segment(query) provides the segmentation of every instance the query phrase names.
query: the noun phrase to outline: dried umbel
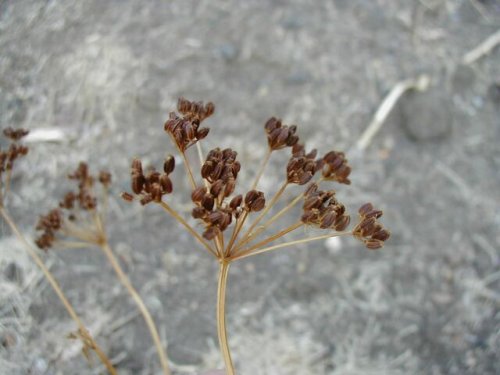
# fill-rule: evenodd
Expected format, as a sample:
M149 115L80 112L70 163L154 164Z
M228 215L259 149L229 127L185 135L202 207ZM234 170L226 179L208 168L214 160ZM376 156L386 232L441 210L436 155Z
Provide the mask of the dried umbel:
M217 313L219 339L227 374L234 374L224 321L225 291L229 265L236 260L293 245L336 236L353 236L363 241L369 249L380 248L389 237L389 232L376 221L381 215L381 211L376 210L370 205L364 205L360 210L360 221L353 230L348 230L350 218L345 206L338 200L334 189L321 190L319 185L333 182L348 185L351 169L343 152L330 151L318 159L316 150L306 151L297 134L297 126L284 125L279 119L272 117L265 123L264 128L267 138L267 152L252 184L245 194L235 194L241 169L236 152L230 148L213 148L202 161L197 176L185 151L196 143L199 154L203 155L200 142L208 133L208 128L200 128L200 124L215 111L212 103L192 102L182 98L178 101L178 110L181 115L170 113L165 128L182 157L192 186L191 199L194 205L191 216L202 224L201 234L171 206L173 198L166 199L165 195L171 192L171 183L163 186L160 181L162 177L167 178L174 166L164 169L164 175L154 171L144 175L140 161L134 160L132 164L132 189L134 194L124 193L123 198L127 201L132 201L138 196L141 203L157 203L185 227L220 264ZM283 183L271 199L267 199L264 192L257 189L259 181L273 152L291 148L291 156L287 164ZM328 233L324 235L293 240L269 246L273 242L303 226L315 227ZM298 202L302 202L302 215L296 215L295 222L271 235L257 240L265 230L272 231L274 224L285 215L292 217L291 211ZM285 190L292 185L302 186L302 191L294 199L278 212L272 215L272 209L277 205ZM247 223L252 213L257 213L253 222ZM264 223L259 224L269 213L270 217Z
M303 206L303 213L301 220L304 224L316 226L322 229L332 229L338 231L342 231L346 229L350 222L350 216L346 214L345 206L336 199L334 190L326 191L318 190L318 185L313 183L307 189Z
M365 203L359 210L359 222L353 230L353 235L364 243L368 249L372 249L372 250L381 248L386 240L388 240L390 236L390 232L382 226L383 225L377 221L382 216L383 212L380 210L374 209L372 203Z
M10 127L3 130L3 135L10 140L10 144L6 150L3 150L0 146L0 206L3 206L4 199L8 192L10 187L10 182L13 168L16 161L19 158L27 155L28 151L27 147L18 142L30 132L24 129L14 129Z
M96 179L91 173L90 175L88 164L81 162L78 166L76 170L68 175L68 179L76 182L77 186L77 190L67 192L59 203L58 208L53 209L47 214L40 217L35 229L42 232L35 241L37 246L45 251L54 246L61 247L78 247L99 244L103 242L105 236L102 226L102 219L98 210L98 201L94 189L96 180L107 190L111 182L111 175L107 172L101 171ZM69 242L68 239L77 242Z
M281 120L273 117L266 122L265 126L265 130L267 134L268 145L271 150L278 150L287 147L292 147L299 141L299 137L295 134L297 130L297 125L288 126L282 124Z
M143 171L142 163L139 159L135 159L132 161L131 172L131 187L133 192L141 203L143 205L153 202L161 202L163 196L172 193L173 189L173 185L169 175L175 169L175 160L172 155L168 155L164 161L163 166L163 173L159 172L154 169L150 169L145 175ZM132 201L135 197L129 193L122 193L123 198L128 201Z
M145 321L155 345L164 375L170 375L168 359L153 319L145 304L121 267L108 242L104 225L107 205L107 199L112 178L110 172L102 171L96 177L91 174L86 163L80 163L75 171L69 174L68 178L77 184L77 190L67 192L59 203L59 207L51 210L48 214L41 216L35 229L42 232L36 240L37 246L46 251L50 248L81 248L96 247L102 250L120 281L136 304ZM173 171L175 164L172 156L165 158L163 168L164 172L160 173L153 170L143 175L141 162L137 159L132 162L132 184L135 193L142 196L141 200L148 199L152 201L159 201L164 194L172 192L172 185L168 176ZM96 350L96 346L91 342L88 335L83 335L82 326L78 333L71 335L82 340L91 349ZM102 357L110 373L116 373L106 357ZM101 194L96 194L96 180L100 186ZM130 200L135 199L131 194L126 193ZM90 349L85 346L85 350Z
M165 131L170 135L180 152L183 153L188 148L207 136L209 132L209 128L199 128L202 121L213 114L215 109L214 105L211 103L203 104L203 102L191 102L181 97L178 102L178 111L184 116L180 116L174 112L169 113L169 117L164 126Z

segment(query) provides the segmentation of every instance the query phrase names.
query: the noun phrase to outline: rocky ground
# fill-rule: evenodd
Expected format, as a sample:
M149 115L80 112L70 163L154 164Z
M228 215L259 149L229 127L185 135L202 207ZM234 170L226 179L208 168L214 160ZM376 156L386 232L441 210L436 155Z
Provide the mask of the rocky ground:
M500 374L500 188L500 48L466 65L462 57L500 28L500 2L496 0L391 0L279 1L24 1L4 0L0 2L0 127L23 126L41 134L54 129L60 137L50 143L35 137L30 144L30 152L13 177L13 190L8 207L25 234L33 238L36 218L56 204L59 195L70 186L63 177L82 159L95 169L108 168L114 175L108 226L110 242L132 280L153 313L177 374L187 374L223 366L217 346L215 311L217 265L177 223L154 206L144 208L122 202L118 193L129 188L129 163L135 155L156 166L173 149L162 125L180 95L197 100L212 100L217 112L208 123L212 130L203 147L231 147L238 151L242 169L239 185L243 191L250 183L266 150L263 123L273 114L299 126L298 133L309 148L345 150L353 168L352 186L338 186L338 197L354 212L359 205L370 200L385 211L384 222L394 235L382 251L369 252L354 238L310 244L244 260L232 266L228 299L228 326L235 363L241 374ZM0 223L0 374L102 374L99 364L89 369L77 343L65 338L75 327L48 284L5 225ZM160 369L149 335L130 298L117 281L103 254L94 248L48 253L44 258L72 302L122 374L158 374ZM428 91L404 95L364 152L355 146L385 96L397 82L424 74L432 79ZM271 195L281 181L287 152L273 157L260 186ZM190 209L188 185L178 168L175 206L188 218ZM283 221L295 221L298 210ZM291 189L284 201L298 191Z

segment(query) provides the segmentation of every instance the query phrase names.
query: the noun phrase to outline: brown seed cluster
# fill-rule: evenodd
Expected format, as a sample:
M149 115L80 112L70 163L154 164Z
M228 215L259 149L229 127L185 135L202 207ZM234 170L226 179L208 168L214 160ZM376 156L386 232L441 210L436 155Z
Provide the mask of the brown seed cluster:
M243 211L254 212L262 210L265 205L264 193L254 190L249 191L243 200L243 195L236 195L227 202L225 198L229 198L235 189L237 177L241 167L240 163L236 159L237 153L231 149L224 149L216 148L209 152L201 170L201 175L207 181L207 186L201 186L194 189L191 197L196 206L192 212L192 216L203 221L205 226L205 230L203 234L204 238L211 240L226 230L233 220L239 218Z
M4 137L5 136L15 142L19 141L21 139L26 136L29 132L29 130L23 129L14 129L10 127L9 127L3 130Z
M214 113L215 108L213 104L209 102L205 105L201 102L191 102L181 97L178 102L178 111L184 116L178 116L175 112L171 112L164 126L165 131L170 135L181 152L185 152L186 149L207 136L209 132L209 128L200 128L201 122Z
M267 134L268 143L269 147L272 151L281 149L287 147L291 147L295 145L299 141L299 137L295 134L297 130L297 125L288 126L282 124L281 120L273 117L266 122L265 126L265 130Z
M40 217L35 229L43 231L43 232L35 241L36 245L41 249L47 251L53 244L56 238L56 232L61 229L63 219L61 211L58 209L53 209L46 215Z
M3 130L3 135L12 141L7 150L0 149L0 179L2 176L3 172L7 171L12 170L15 162L17 158L27 155L28 149L26 146L16 143L30 132L28 130L20 129L14 129L9 127Z
M141 205L145 205L151 202L161 202L163 195L172 193L173 189L173 185L169 176L175 168L175 160L172 155L168 155L165 160L163 166L163 174L153 169L149 170L145 175L143 171L142 163L139 159L135 159L132 161L131 172L131 186L133 193L139 196ZM127 201L132 201L134 198L132 194L128 193L122 193L122 198Z
M346 212L345 206L336 200L334 190L326 191L319 190L317 184L313 183L307 189L303 206L303 213L301 220L303 223L316 226L322 229L332 229L339 231L346 229L350 221L350 217Z
M380 210L374 209L372 203L367 203L360 207L359 212L360 219L353 231L353 235L364 243L368 249L378 249L382 247L384 243L390 236L390 232L381 225L377 220L382 216L383 212Z
M317 150L315 149L306 154L304 145L297 143L292 148L292 156L287 165L287 182L300 185L304 185L310 181L314 175L322 166L322 159L316 160L315 159L317 155Z
M323 161L322 174L325 180L332 181L336 181L340 183L349 185L351 182L348 177L351 172L351 168L349 165L344 153L335 151L330 151L323 157Z
M38 247L45 250L51 247L56 239L56 232L61 229L65 220L74 221L76 217L74 209L78 209L84 212L95 212L98 202L93 190L96 178L90 174L88 166L85 162L80 162L76 170L68 175L68 178L77 182L77 190L67 192L59 203L59 208L53 209L46 215L40 217L36 229L44 232L35 241ZM111 182L111 175L107 172L101 171L98 178L99 182L107 188ZM60 209L68 211L66 218L64 212Z

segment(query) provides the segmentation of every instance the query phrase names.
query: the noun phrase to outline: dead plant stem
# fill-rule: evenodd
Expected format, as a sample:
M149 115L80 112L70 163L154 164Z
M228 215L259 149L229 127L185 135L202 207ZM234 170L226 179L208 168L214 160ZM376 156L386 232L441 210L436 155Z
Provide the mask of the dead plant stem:
M181 151L181 155L183 159L186 169L188 173L189 181L190 179L191 186L193 190L196 188L196 183L194 179L192 171L191 166L188 159L187 158L185 151Z
M251 190L256 189L256 188L265 169L269 161L270 157L272 153L272 149L269 148L265 157L262 164L261 164L260 168L252 185Z
M225 315L225 309L226 289L230 262L221 258L220 263L217 296L217 322L219 343L225 364L226 375L233 375L235 374L229 348L227 335Z
M206 248L213 256L217 257L217 253L188 223L177 213L177 211L172 208L166 203L162 201L162 202L158 203L172 216L181 224Z
M19 230L10 216L3 206L0 206L0 213L18 239L23 245L29 255L41 270L65 308L68 313L77 325L80 331L85 333L87 340L89 340L91 347L105 366L111 375L116 375L117 372L109 359L92 337L68 300L57 282L50 271L45 265L41 258L38 255L36 251L32 246L25 238Z
M238 251L242 248L237 248L236 251L236 256L238 256L243 255L261 247L271 242L276 240L289 233L304 225L303 223L299 221L299 222L295 223L275 234L261 241L247 249L238 253Z
M155 324L150 313L139 294L133 286L121 267L107 241L103 241L100 246L116 273L120 281L131 296L139 309L147 325L157 350L163 372L164 375L170 375L170 371L168 363L168 358L165 350L163 346Z
M249 229L242 236L241 244L247 243L250 240L249 237L253 230L279 199L284 192L289 183L285 182L276 193L273 197L270 202L265 208L259 215L251 225ZM237 243L236 248L240 247L239 243L238 245Z
M232 258L233 261L238 259L242 259L251 256L279 249L285 247L314 241L319 240L346 235L351 235L353 232L338 232L334 234L325 235L295 240L264 248L249 252L243 253Z

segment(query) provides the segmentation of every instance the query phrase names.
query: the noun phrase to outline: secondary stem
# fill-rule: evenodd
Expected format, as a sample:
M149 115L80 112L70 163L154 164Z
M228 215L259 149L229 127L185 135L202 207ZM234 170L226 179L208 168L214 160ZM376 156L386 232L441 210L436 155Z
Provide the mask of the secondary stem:
M181 155L183 159L186 169L187 170L191 185L193 190L196 188L196 183L194 179L191 167L186 155L184 151L181 151Z
M226 260L222 259L220 263L217 296L217 322L219 343L225 365L226 375L233 375L235 374L230 353L227 337L225 315L225 307L226 289L228 274L230 263Z
M251 190L255 189L256 188L263 173L267 165L273 150L269 149L257 174L254 182L252 185Z
M352 232L339 232L332 235L325 235L297 240L291 241L260 249L255 251L245 252L232 258L232 260L240 259L259 254L279 249L285 247L309 242L319 240L345 235L352 234Z
M238 257L246 254L251 252L252 251L277 239L287 234L304 225L304 224L300 221L296 223L267 238L261 241L247 249L243 251L238 253L238 250L242 248L237 248L236 257Z
M216 257L217 257L217 254L209 244L190 226L177 212L177 211L172 208L166 203L162 201L160 204L167 212L171 215L191 233L210 253Z
M24 245L25 249L40 269L50 284L70 316L76 323L80 331L87 333L87 337L90 341L93 349L101 361L105 366L111 375L116 375L117 373L110 360L90 335L90 334L68 300L57 282L50 271L45 265L32 246L21 233L12 219L4 207L0 206L0 214L4 219L20 242Z
M245 233L242 237L241 241L237 243L236 248L238 248L249 242L255 236L250 236L253 230L258 224L274 205L283 193L288 185L286 181L280 188L265 208L255 220L250 227Z
M166 375L170 375L170 371L166 352L162 344L155 324L149 312L142 299L122 269L113 253L108 243L105 240L100 246L114 269L120 281L127 290L133 299L140 311L147 325L157 350L163 372Z

